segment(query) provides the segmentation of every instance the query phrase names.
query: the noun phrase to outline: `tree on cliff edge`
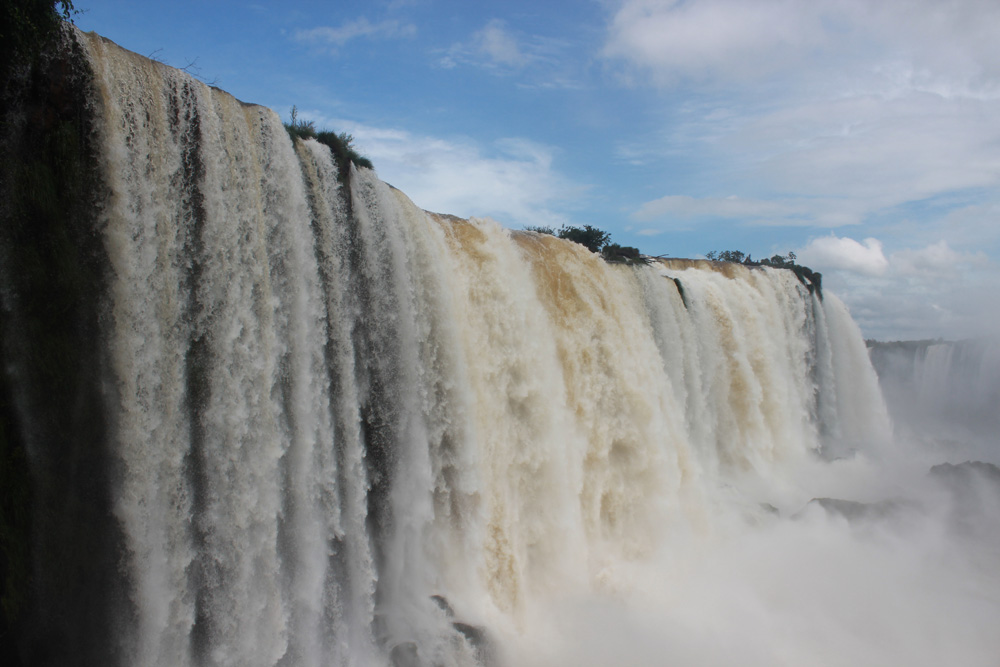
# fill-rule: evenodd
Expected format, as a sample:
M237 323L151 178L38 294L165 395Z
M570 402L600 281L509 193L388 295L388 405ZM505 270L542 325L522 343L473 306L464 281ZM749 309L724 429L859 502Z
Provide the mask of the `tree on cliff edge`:
M557 236L583 245L588 248L591 252L598 253L606 246L610 239L609 233L589 225L585 225L582 227L568 226L564 226L558 231Z

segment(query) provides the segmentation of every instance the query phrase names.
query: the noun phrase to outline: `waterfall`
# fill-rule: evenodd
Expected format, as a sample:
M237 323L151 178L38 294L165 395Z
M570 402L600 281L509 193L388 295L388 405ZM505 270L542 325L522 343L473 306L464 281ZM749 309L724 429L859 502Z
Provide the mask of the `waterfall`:
M954 342L944 341L874 342L868 350L876 370L897 430L903 438L927 442L942 442L951 453L949 458L963 460L963 456L991 460L1000 426L1000 343L997 338L982 338Z
M817 475L863 468L892 448L889 418L859 330L836 295L811 291L790 271L694 260L659 260L637 265L609 264L583 247L551 236L423 211L367 168L339 172L328 149L312 140L290 140L277 115L91 35L76 35L92 74L89 96L99 189L93 229L102 279L94 300L101 359L90 386L106 425L108 516L116 586L83 603L107 608L114 624L63 649L126 665L379 665L575 664L583 653L569 647L559 610L574 601L643 606L666 571L690 571L699 554L779 512L788 518L813 496L790 481L797 470ZM37 416L26 403L17 413L26 430ZM16 313L15 288L4 286L6 312ZM41 627L36 644L61 635ZM677 604L689 603L682 587L673 589ZM11 356L9 377L24 374ZM39 443L56 457L59 442ZM789 518L768 530L789 531Z

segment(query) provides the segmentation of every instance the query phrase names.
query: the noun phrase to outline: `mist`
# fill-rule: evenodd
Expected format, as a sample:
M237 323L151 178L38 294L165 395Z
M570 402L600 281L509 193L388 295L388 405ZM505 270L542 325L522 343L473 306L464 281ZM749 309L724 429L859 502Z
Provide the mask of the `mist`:
M651 665L664 663L702 665L994 665L1000 646L995 630L1000 608L1000 460L997 438L1000 401L1000 346L995 338L955 342L929 341L873 345L870 351L892 423L892 436L884 442L871 441L842 459L804 458L762 480L755 475L721 476L715 480L717 499L710 522L673 529L649 560L628 568L608 568L604 596L554 597L547 608L524 624L530 629L514 664L547 665Z

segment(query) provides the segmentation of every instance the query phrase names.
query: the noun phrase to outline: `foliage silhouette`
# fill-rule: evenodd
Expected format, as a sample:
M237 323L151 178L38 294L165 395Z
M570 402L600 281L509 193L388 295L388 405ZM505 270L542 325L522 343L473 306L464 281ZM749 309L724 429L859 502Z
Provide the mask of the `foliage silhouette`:
M755 262L750 255L738 250L729 250L725 251L711 251L705 254L708 260L740 263L750 267L767 266L791 270L808 289L822 297L822 274L796 262L797 258L794 252L790 251L785 255L776 254L769 258Z
M374 169L372 162L361 154L352 146L353 136L345 132L337 133L330 131L317 131L312 121L299 120L298 116L297 107L293 106L291 110L291 122L283 124L291 139L314 139L330 148L338 169L338 179L344 182L349 171L351 163L359 167Z
M557 233L558 237L578 243L588 248L591 252L598 253L606 246L610 239L609 233L589 225L584 225L583 227L569 226L563 225Z

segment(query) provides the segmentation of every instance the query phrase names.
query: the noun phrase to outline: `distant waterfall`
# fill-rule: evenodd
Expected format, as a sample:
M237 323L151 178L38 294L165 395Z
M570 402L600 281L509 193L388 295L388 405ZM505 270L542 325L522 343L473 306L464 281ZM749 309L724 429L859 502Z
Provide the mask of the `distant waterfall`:
M723 489L748 476L767 484L796 461L831 459L877 449L889 441L889 420L859 331L836 296L812 294L790 271L670 259L637 266L612 265L578 245L546 235L425 212L367 170L352 168L342 183L328 149L311 140L291 142L277 116L91 35L79 36L94 74L92 100L103 185L97 227L106 279L97 300L103 358L96 384L108 427L110 522L122 536L115 567L122 592L103 599L117 625L84 640L125 665L496 665L554 597L642 588L624 572L668 546L674 534L712 532Z
M984 338L953 342L943 341L924 341L873 343L869 352L897 428L905 437L957 443L979 442L988 449L995 449L1000 432L1000 340ZM961 448L954 453L960 456Z

